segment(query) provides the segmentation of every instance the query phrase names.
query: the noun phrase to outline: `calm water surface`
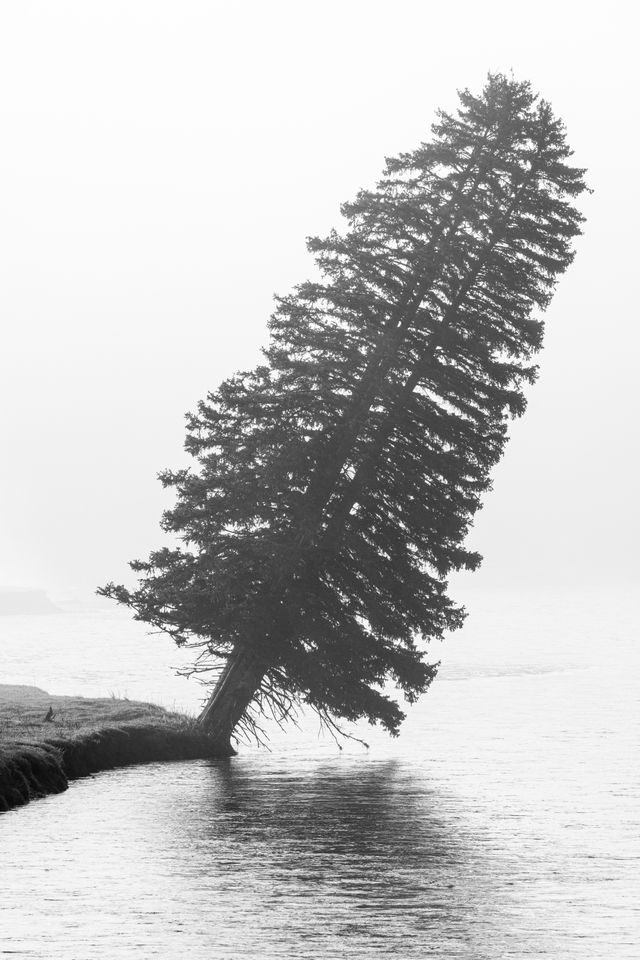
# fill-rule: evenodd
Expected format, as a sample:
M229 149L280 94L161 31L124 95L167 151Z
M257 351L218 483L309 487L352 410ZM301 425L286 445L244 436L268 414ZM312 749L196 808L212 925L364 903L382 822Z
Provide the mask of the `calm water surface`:
M271 753L245 748L234 761L160 764L109 772L73 784L67 793L0 816L0 955L69 960L96 958L376 958L634 958L639 958L640 834L638 762L638 615L632 596L485 596L470 599L471 622L444 647L442 672L428 696L413 710L398 741L363 729L371 749L351 745L340 753L309 721L286 737L274 736ZM114 614L78 609L50 617L5 617L0 624L7 682L36 682L52 692L121 693L196 708L200 690L165 670L179 659L167 642Z

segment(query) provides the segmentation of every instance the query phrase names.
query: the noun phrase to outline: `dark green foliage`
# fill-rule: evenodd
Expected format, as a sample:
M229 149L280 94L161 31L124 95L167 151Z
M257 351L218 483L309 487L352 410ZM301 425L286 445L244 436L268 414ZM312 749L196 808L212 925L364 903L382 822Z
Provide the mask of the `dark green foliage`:
M164 516L164 529L179 536L184 546L153 552L148 562L132 564L141 577L136 591L110 585L103 592L134 608L139 618L171 632L178 642L201 640L210 654L225 658L232 650L251 649L264 667L268 688L313 705L324 716L378 720L395 733L404 714L380 688L391 677L410 701L427 688L436 670L425 661L425 642L461 625L463 613L446 597L446 575L453 570L477 567L480 557L464 548L464 539L505 443L507 417L524 412L523 384L535 378L532 357L543 341L540 314L549 303L556 280L572 260L571 243L583 219L571 203L585 188L582 171L569 165L563 125L525 83L491 75L480 97L464 91L457 114L439 113L431 142L389 161L381 182L342 207L348 230L308 241L322 277L277 300L263 366L227 379L188 419L187 448L196 460L195 469L163 473L162 482L176 489L176 506Z

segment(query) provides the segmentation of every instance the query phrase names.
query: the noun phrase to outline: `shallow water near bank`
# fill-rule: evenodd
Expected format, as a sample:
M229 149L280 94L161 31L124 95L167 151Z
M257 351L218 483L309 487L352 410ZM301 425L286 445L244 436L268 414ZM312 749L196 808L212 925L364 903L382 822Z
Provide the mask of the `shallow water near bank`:
M371 749L350 744L340 753L311 720L285 736L275 735L271 753L245 748L234 761L157 764L109 772L73 784L68 792L1 816L0 954L68 960L109 957L276 958L463 957L634 958L638 956L640 835L638 758L638 618L632 596L481 597L469 602L471 621L443 650L443 669L431 692L412 710L399 740L363 729ZM75 692L101 693L129 668L130 696L143 696L145 658L153 662L159 638L133 639L133 625L93 620L95 640L76 661ZM35 658L28 678L19 668L20 652L3 623L8 661L16 668L6 681L37 682L50 689L63 680L59 661ZM149 670L145 681L182 705L197 705L198 689ZM19 627L22 657L29 656L29 631L58 630L59 655L66 616ZM83 630L98 613L76 613L76 630ZM105 650L99 638L109 629L121 638Z

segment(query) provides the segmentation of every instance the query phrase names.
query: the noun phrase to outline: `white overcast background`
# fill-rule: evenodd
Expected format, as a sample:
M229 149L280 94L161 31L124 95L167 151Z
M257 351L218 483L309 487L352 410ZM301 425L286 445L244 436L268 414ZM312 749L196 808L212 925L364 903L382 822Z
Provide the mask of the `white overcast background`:
M311 271L304 237L340 227L339 204L376 180L385 158L429 138L435 109L455 105L457 88L480 89L489 69L529 79L565 121L577 163L587 167L594 194L580 202L588 220L575 263L562 280L550 310L539 381L529 392L529 410L511 429L511 439L471 538L486 560L477 582L517 587L584 586L631 582L638 569L638 320L636 316L638 188L637 32L630 3L368 2L253 2L5 0L0 6L0 414L1 430L0 585L91 592L107 579L128 579L127 561L165 542L157 521L170 501L155 478L160 468L183 465L184 414L225 376L257 362L275 292L284 293Z

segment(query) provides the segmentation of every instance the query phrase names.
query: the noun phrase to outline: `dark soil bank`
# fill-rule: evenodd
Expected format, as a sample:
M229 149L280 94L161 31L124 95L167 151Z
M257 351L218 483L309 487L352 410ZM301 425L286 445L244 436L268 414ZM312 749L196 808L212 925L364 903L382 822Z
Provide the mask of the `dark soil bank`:
M146 762L220 757L211 740L187 718L152 705L112 699L53 697L35 687L0 686L0 813L47 794L62 792L67 788L69 780L120 766ZM51 709L54 718L45 720Z

